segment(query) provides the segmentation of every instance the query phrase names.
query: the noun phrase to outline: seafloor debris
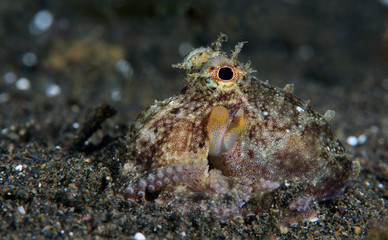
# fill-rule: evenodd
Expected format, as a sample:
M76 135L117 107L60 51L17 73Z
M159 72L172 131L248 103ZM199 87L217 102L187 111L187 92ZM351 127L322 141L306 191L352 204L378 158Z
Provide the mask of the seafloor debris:
M103 104L96 108L94 112L82 125L79 132L78 133L75 137L72 146L74 148L81 151L85 151L89 150L95 146L89 145L85 145L85 143L97 130L101 128L101 124L108 118L114 116L117 112L114 108L109 105L105 104Z

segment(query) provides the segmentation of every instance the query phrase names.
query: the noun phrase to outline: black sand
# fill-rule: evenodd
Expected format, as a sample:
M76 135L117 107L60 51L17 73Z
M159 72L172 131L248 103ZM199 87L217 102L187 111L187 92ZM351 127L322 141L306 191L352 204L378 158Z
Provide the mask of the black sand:
M167 1L163 4L158 1L25 1L0 2L0 131L0 237L9 239L76 238L133 238L136 232L141 232L149 239L251 239L255 238L272 239L388 239L387 199L388 193L388 6L379 1L304 1L300 0L244 2L228 1L221 3L202 1ZM241 54L241 61L251 60L257 77L279 87L294 82L296 96L311 100L311 105L322 114L329 108L337 112L331 125L351 155L362 164L359 178L351 183L343 195L320 204L319 220L287 229L279 229L275 206L257 216L243 221L220 223L213 215L199 211L184 214L174 208L145 201L136 203L128 202L115 195L110 186L114 173L110 171L115 162L104 148L126 132L128 126L142 109L153 102L170 96L183 87L184 72L169 68L171 64L182 62L178 48L206 46L214 40L221 31L230 37L223 49L232 49L236 41L248 41ZM48 30L33 35L29 26L39 10L48 10L55 19ZM94 108L107 103L117 111L116 115L106 120L98 131L99 121L93 122L94 117L106 118L94 113ZM126 59L131 67L122 73L114 66L120 58ZM29 52L35 53L37 64L26 64L22 57ZM23 91L23 81L18 81L23 77L29 79L30 87ZM84 122L92 126L91 133L85 132ZM347 142L351 136L357 137L358 144ZM280 189L274 201L283 198ZM60 88L60 93L50 92L56 86ZM88 146L83 146L81 140L88 140Z

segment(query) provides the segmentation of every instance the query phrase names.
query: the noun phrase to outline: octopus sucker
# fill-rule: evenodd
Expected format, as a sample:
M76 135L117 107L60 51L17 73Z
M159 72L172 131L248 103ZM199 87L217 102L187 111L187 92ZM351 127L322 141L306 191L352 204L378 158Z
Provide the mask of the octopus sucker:
M197 208L207 212L212 212L222 221L233 219L241 219L264 211L281 190L289 197L288 206L279 209L281 218L278 223L283 226L290 226L306 220L316 219L318 202L328 200L341 194L352 179L356 178L360 169L358 162L353 162L342 145L337 139L327 121L334 117L334 111L329 111L322 115L312 109L308 100L304 101L293 95L294 84L288 84L282 89L271 86L268 81L263 82L252 75L251 63L240 63L238 56L246 42L237 43L233 51L229 54L221 50L223 42L227 40L226 35L220 34L217 40L208 47L201 47L193 50L185 57L183 62L172 66L186 71L185 88L175 95L163 101L158 101L141 113L132 125L129 132L123 141L126 146L127 153L115 184L117 191L130 201L144 199L161 204L168 204L186 212Z

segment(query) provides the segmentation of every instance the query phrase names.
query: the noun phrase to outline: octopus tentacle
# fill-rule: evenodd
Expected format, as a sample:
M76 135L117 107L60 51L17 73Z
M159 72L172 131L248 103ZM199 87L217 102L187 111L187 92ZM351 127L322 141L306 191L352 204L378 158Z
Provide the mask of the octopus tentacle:
M184 212L193 210L197 207L203 211L208 212L214 212L215 216L222 221L225 221L231 219L239 219L247 216L246 205L250 200L253 193L252 181L246 178L240 178L224 176L220 171L216 169L209 170L208 181L203 190L195 192L184 192L177 188L171 188L171 191L163 191L157 199L166 204L167 202ZM250 206L249 210L253 210ZM252 214L255 213L251 211Z
M147 172L141 176L132 181L128 182L125 186L123 192L124 197L130 200L132 200L145 197L147 193L154 193L161 190L166 187L172 185L185 185L193 188L204 185L200 183L200 179L203 179L207 171L207 167L196 166L192 165L182 165L172 165L167 167L163 167L153 170Z
M244 213L242 211L242 207L248 202L251 197L253 188L251 187L252 183L249 179L243 178L227 177L222 174L221 171L213 169L210 172L209 176L210 180L211 188L215 189L217 193L213 195L213 200L218 204L209 204L208 208L214 211L217 217L223 221L234 218L235 219L243 218Z
M184 210L193 210L196 206L205 211L213 211L218 219L225 221L231 219L239 219L245 217L247 214L243 207L250 199L253 192L252 181L245 178L239 178L224 176L219 170L215 169L208 171L208 167L203 167L192 165L179 164L148 171L134 180L127 183L123 188L122 192L125 198L132 201L138 199L146 198L147 194L151 194L160 191L160 196L154 199L159 202L169 202L174 204L175 206ZM176 186L185 186L191 189L192 194L188 194L179 190ZM181 201L188 198L192 201L197 198L198 203L193 205L191 201ZM172 189L172 192L166 191L166 188ZM170 195L179 196L179 198L173 197ZM208 181L200 181L206 179Z

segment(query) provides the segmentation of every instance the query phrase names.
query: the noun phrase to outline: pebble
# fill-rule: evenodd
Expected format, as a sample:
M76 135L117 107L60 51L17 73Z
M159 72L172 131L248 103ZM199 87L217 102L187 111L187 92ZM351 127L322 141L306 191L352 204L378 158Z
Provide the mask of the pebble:
M146 240L145 236L143 236L145 235L139 232L137 232L134 236L134 240Z
M349 144L351 146L355 146L363 144L367 141L367 136L364 134L361 135L357 137L355 136L349 136L346 140L347 144Z
M17 208L20 214L21 213L23 215L27 214L26 213L26 212L23 206L20 206Z
M29 79L23 77L23 78L18 79L15 84L17 89L20 90L29 90L31 88L31 84Z
M21 165L16 166L15 169L15 170L20 171L24 170L23 169L23 165L19 164Z
M351 146L355 146L358 144L358 140L357 137L353 136L351 136L347 138L346 142Z

